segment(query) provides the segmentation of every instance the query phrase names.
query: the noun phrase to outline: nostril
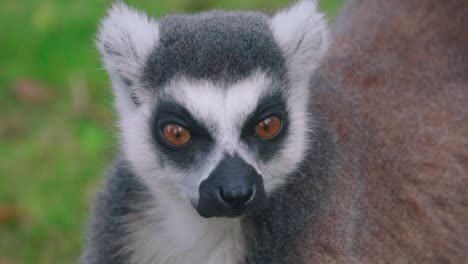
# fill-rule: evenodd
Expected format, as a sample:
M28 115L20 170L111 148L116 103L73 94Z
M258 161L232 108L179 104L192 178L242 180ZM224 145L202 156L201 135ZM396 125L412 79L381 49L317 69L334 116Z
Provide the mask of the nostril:
M251 185L253 186L245 187L240 187L228 190L220 189L219 190L219 195L222 201L230 205L235 207L238 206L242 206L246 204L252 200L255 194L255 185Z

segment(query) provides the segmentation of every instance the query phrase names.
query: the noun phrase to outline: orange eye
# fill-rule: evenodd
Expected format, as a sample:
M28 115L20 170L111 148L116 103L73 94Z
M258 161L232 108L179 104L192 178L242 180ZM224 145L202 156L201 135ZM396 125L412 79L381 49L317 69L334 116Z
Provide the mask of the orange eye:
M255 126L255 133L259 138L266 139L270 139L274 137L278 134L281 129L282 124L281 119L275 116L270 116L272 117L267 118L259 123Z
M167 141L169 143L172 145L177 146L181 146L186 144L190 141L191 137L191 135L189 131L183 127L175 124L169 124L164 127L163 132L164 137Z

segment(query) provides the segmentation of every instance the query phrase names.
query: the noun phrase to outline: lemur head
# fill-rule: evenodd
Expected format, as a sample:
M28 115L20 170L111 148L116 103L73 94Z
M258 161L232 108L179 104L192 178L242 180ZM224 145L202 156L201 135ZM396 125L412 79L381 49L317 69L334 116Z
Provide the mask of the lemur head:
M202 217L238 216L250 210L261 207L267 195L286 182L288 176L296 170L305 155L311 118L308 114L308 81L326 46L326 26L315 1L303 1L271 17L255 12L232 12L214 11L191 15L171 15L155 20L120 3L113 6L100 25L97 41L106 68L111 78L119 120L122 150L135 172L156 196L168 197L193 206Z

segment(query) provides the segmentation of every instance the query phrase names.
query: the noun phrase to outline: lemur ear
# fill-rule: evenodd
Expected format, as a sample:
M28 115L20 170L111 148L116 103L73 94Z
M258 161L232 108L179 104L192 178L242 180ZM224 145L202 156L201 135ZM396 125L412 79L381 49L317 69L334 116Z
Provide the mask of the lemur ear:
M320 59L326 49L328 44L327 27L324 15L317 10L317 0L303 0L289 8L279 12L271 18L271 27L274 34L275 38L284 52L290 77L294 81L307 81L313 71L318 65Z
M101 21L96 41L96 44L101 54L105 68L108 72L112 81L116 107L120 114L133 110L140 104L146 101L149 95L147 91L139 85L139 77L146 59L157 44L159 39L159 31L157 22L149 18L144 14L128 7L123 2L119 1L110 8L106 17Z

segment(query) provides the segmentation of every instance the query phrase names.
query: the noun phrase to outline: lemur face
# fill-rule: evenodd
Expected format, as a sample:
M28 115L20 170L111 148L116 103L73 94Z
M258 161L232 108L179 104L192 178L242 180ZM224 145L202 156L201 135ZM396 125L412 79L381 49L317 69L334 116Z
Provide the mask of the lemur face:
M160 166L166 168L165 174L178 178L177 184L183 188L182 192L188 194L190 200L201 216L233 216L241 214L245 209L259 207L265 197L265 189L272 190L279 175L271 175L267 170L278 165L291 167L286 153L288 146L297 149L299 141L291 141L290 137L304 137L303 133L295 133L289 130L290 115L286 97L281 87L283 83L260 72L252 72L252 74L241 81L230 84L224 84L206 80L180 80L174 81L163 89L151 109L149 127L155 154L159 159Z
M261 207L269 193L286 182L288 176L296 170L304 157L307 146L307 135L312 119L307 112L307 81L317 64L326 42L324 23L316 10L316 2L301 2L289 10L281 12L272 18L258 13L242 12L210 12L192 15L165 16L157 22L121 4L114 6L102 23L97 43L111 77L120 118L122 149L137 175L155 194L156 199L174 199L191 205L202 217L238 216Z

